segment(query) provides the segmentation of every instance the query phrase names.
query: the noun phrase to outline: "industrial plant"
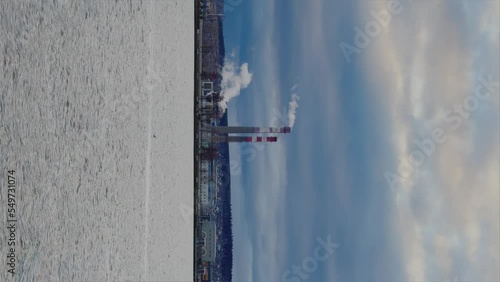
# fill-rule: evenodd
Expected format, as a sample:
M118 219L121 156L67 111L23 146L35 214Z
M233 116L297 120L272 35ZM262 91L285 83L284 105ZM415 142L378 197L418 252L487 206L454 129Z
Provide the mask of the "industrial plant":
M228 150L228 143L238 143L257 142L274 143L278 141L278 134L286 134L292 132L290 127L275 128L271 127L251 127L231 126L227 124L227 108L220 106L224 98L224 92L221 88L221 67L224 63L225 54L223 36L223 20L224 2L219 0L197 2L195 24L195 102L194 113L195 117L194 178L194 214L194 281L230 281L232 269L232 244L230 190L231 192Z

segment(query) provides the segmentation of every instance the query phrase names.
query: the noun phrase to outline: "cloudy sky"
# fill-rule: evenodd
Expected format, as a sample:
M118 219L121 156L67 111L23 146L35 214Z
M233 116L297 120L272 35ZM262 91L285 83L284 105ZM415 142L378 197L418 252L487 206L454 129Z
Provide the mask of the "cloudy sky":
M238 66L247 62L252 81L229 104L230 123L234 125L283 126L288 124L288 106L293 94L300 96L295 125L290 135L281 137L278 143L264 146L231 145L234 248L234 281L499 281L499 108L499 1L432 1L402 0L394 3L386 1L276 0L226 1L225 34L228 57ZM331 254L321 248L321 260L315 259L322 240L339 244Z

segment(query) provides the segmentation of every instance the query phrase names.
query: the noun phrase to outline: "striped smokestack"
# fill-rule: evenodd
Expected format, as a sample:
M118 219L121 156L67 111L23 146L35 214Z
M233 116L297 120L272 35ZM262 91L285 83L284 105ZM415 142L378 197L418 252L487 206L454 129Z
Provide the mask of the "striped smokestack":
M249 136L218 136L214 135L213 137L212 135L212 142L231 143L254 142L277 142L277 137L273 137Z
M292 128L288 127L279 128L269 127L252 127L230 126L213 126L212 128L212 132L215 133L221 134L242 133L290 133Z

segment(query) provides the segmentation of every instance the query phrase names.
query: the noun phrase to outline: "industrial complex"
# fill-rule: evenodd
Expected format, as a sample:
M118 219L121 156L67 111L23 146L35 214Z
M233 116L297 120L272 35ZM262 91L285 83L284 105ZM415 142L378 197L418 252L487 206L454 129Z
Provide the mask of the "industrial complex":
M227 152L227 143L234 142L277 142L277 134L290 133L290 127L272 128L229 126L223 122L225 113L219 105L225 95L220 87L221 77L220 72L224 57L222 30L224 4L221 0L205 1L196 1L195 30L195 110L194 175L194 265L194 281L230 281L231 265L226 266L218 256L224 253L224 248L231 248L228 252L232 252L232 242L224 244L221 239L225 231L220 225L231 224L230 220L218 218L229 211L220 211L224 208L220 201L230 201L230 196L225 199L223 195L230 195L230 182L228 173L224 173L221 162L223 147ZM223 275L221 269L228 267Z

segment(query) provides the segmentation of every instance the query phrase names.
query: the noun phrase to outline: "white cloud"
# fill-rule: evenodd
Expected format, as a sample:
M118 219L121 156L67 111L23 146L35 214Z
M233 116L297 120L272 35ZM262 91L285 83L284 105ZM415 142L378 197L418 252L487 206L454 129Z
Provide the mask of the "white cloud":
M491 234L499 234L498 174L490 173L499 169L498 134L498 92L480 106L479 110L455 132L442 119L443 112L453 108L454 104L462 103L467 96L472 94L477 83L475 79L476 74L491 75L498 81L498 49L491 46L498 46L498 24L496 28L496 38L491 36L491 26L479 20L477 26L473 26L474 21L468 21L466 31L460 24L461 3L424 3L406 2L403 12L392 21L387 34L380 35L366 51L369 68L373 79L374 93L381 93L379 98L383 100L392 118L391 128L393 139L394 156L408 157L415 148L414 139L430 136L433 128L441 127L447 131L448 140L437 147L436 152L428 157L415 174L405 179L404 185L393 195L399 198L393 221L396 231L402 239L402 248L408 280L424 281L446 277L458 277L456 261L464 259L469 267L460 273L473 280L499 280L498 273L495 267L499 262L498 252L488 251L484 254L484 250L499 250L498 236L493 236L487 241L482 240L488 232L483 226L489 226ZM483 18L486 13L491 20L492 12L498 18L498 9L493 9L498 3L481 2L474 17ZM479 112L491 117L487 120L489 130L477 131L482 126L476 118ZM481 164L476 163L478 153L484 146L488 147L488 158L482 160ZM474 55L471 48L480 48L491 61L486 61ZM443 238L459 238L459 246L446 242ZM435 271L426 267L429 260L435 261ZM395 159L392 170L396 172L399 159ZM380 9L375 3L366 9ZM481 29L487 36L480 38Z
M254 171L252 179L258 183L244 189L250 189L254 213L248 216L255 219L256 225L246 231L252 234L251 249L250 258L236 265L234 280L241 281L247 281L249 272L251 275L254 268L258 270L252 278L255 281L278 281L282 278L280 271L283 267L283 262L277 258L286 258L286 239L283 219L283 202L287 177L286 164L285 143L279 140L276 144L256 145L256 158L250 161L245 161L246 155L242 161L247 168L246 173L250 170ZM260 34L259 41L255 43L255 49L258 53L251 62L254 75L250 74L246 65L242 65L240 75L251 79L241 80L240 85L244 85L252 79L258 80L258 84L254 84L248 94L257 93L265 93L264 98L261 94L248 107L252 113L252 125L259 126L266 126L268 121L272 119L273 108L281 109L279 99L280 87L278 77L277 51L274 36L272 32L274 24L272 20L263 19L263 21L255 21L259 26L265 20L271 25L266 27L266 31ZM272 0L253 7L260 9L265 7L265 14L272 14L274 4ZM235 226L238 225L240 229L245 229L246 220L241 222L234 221ZM240 247L234 257L247 256ZM238 95L228 94L233 97Z

